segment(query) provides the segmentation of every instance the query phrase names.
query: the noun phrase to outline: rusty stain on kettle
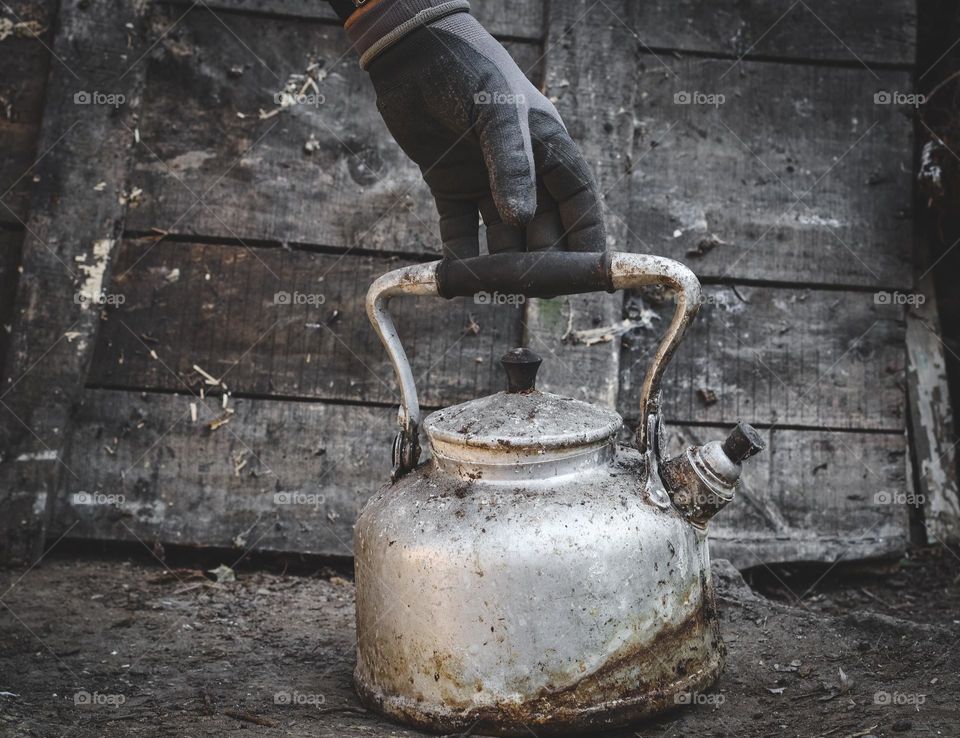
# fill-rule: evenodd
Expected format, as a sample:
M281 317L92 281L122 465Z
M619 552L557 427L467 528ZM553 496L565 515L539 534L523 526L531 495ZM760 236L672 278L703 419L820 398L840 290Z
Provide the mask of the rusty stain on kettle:
M719 636L718 624L706 605L678 624L665 625L652 641L631 644L615 652L602 666L581 678L562 686L548 685L523 701L500 703L494 706L475 708L468 701L451 696L448 713L439 724L435 716L426 716L414 705L387 705L358 682L359 694L365 704L412 725L429 730L457 731L470 728L488 734L508 736L527 736L533 728L538 735L549 735L593 728L616 728L677 706L676 695L700 690L711 684L722 669L725 657L725 648ZM457 658L434 653L432 662L436 667L436 682L443 678L460 687L466 686L459 680L464 671ZM709 649L713 654L705 660L703 653ZM555 675L561 683L567 675ZM475 691L482 690L482 683L474 687Z

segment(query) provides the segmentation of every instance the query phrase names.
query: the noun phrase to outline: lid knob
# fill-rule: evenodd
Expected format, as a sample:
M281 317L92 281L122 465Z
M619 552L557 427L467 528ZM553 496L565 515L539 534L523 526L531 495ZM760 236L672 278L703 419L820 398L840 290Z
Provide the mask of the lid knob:
M765 445L763 440L758 431L748 424L743 422L738 422L737 426L731 431L728 437L722 444L722 451L735 463L740 463L764 449Z
M543 359L530 349L521 347L512 349L503 355L500 360L507 374L508 384L507 392L516 393L531 391L535 389L536 376Z

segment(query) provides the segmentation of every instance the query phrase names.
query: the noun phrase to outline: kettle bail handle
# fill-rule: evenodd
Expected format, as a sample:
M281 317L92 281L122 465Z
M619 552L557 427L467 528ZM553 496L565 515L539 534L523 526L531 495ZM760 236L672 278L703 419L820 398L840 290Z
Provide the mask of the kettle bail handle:
M408 266L384 274L371 285L366 296L366 313L387 352L396 373L401 393L399 416L401 431L394 442L394 480L413 468L419 457L419 431L421 415L413 373L388 308L390 298L400 295L438 296L446 298L474 294L482 290L501 290L531 297L551 297L600 291L614 291L658 284L672 287L676 293L677 307L645 376L640 399L640 420L636 434L638 451L645 454L651 442L648 429L650 416L659 413L659 390L664 371L701 304L700 283L692 271L679 262L659 256L617 252L587 253L549 252L504 253L459 260L445 260Z
M611 282L614 290L629 289L651 285L663 285L671 287L675 291L676 307L671 322L660 342L645 375L641 391L639 421L636 432L636 445L641 454L645 454L652 443L652 451L660 458L658 439L650 438L650 418L660 414L660 393L661 381L666 368L682 340L687 329L701 306L701 285L693 271L680 262L660 256L614 252L611 261Z

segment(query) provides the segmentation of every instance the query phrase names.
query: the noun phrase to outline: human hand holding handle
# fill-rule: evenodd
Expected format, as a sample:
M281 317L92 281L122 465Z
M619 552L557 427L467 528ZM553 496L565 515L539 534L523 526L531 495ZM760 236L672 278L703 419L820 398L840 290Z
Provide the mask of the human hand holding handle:
M479 211L487 228L487 242L490 253L539 250L604 251L606 243L599 193L591 171L552 103L532 85L502 45L493 38L468 11L466 0L370 0L372 4L355 13L347 22L348 33L376 89L378 107L392 135L420 169L436 200L444 256L459 259L479 254Z

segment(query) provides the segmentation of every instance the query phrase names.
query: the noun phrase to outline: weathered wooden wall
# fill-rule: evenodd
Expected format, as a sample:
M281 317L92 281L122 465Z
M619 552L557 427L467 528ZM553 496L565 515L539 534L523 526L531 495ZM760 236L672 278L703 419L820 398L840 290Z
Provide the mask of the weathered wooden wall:
M151 40L130 175L130 190L108 295L122 295L123 305L105 305L66 464L72 474L58 498L52 531L76 536L349 554L352 520L365 498L386 478L397 396L393 374L363 315L362 297L373 276L403 264L437 257L434 207L416 169L393 142L376 112L373 91L323 4L292 0L221 0L202 10L187 3L151 5ZM708 287L701 315L664 381L672 444L712 438L739 417L759 425L770 447L748 470L741 499L716 521L713 550L743 566L790 559L829 560L894 553L907 541L907 507L882 501L905 491L903 306L876 303L875 291L910 290L912 124L902 106L873 104L877 90L909 91L915 34L913 3L665 2L527 0L517 3L477 3L478 14L558 106L594 167L605 196L611 248L667 255L688 262ZM440 406L499 388L498 354L523 341L545 356L544 378L549 388L614 405L632 422L644 367L670 309L669 295L645 293L536 302L522 308L410 301L399 309L399 321L427 405ZM293 76L306 73L315 76L323 101L276 111L274 96ZM565 332L608 326L627 318L635 324L622 339L588 346L560 341ZM80 491L124 495L120 505L75 504ZM720 105L677 104L675 95L723 94ZM323 295L315 304L282 304L277 293ZM276 493L312 494L303 505L276 504ZM30 89L39 122L42 73L35 71ZM12 227L0 243L12 255L22 231ZM4 190L21 167L3 163Z

